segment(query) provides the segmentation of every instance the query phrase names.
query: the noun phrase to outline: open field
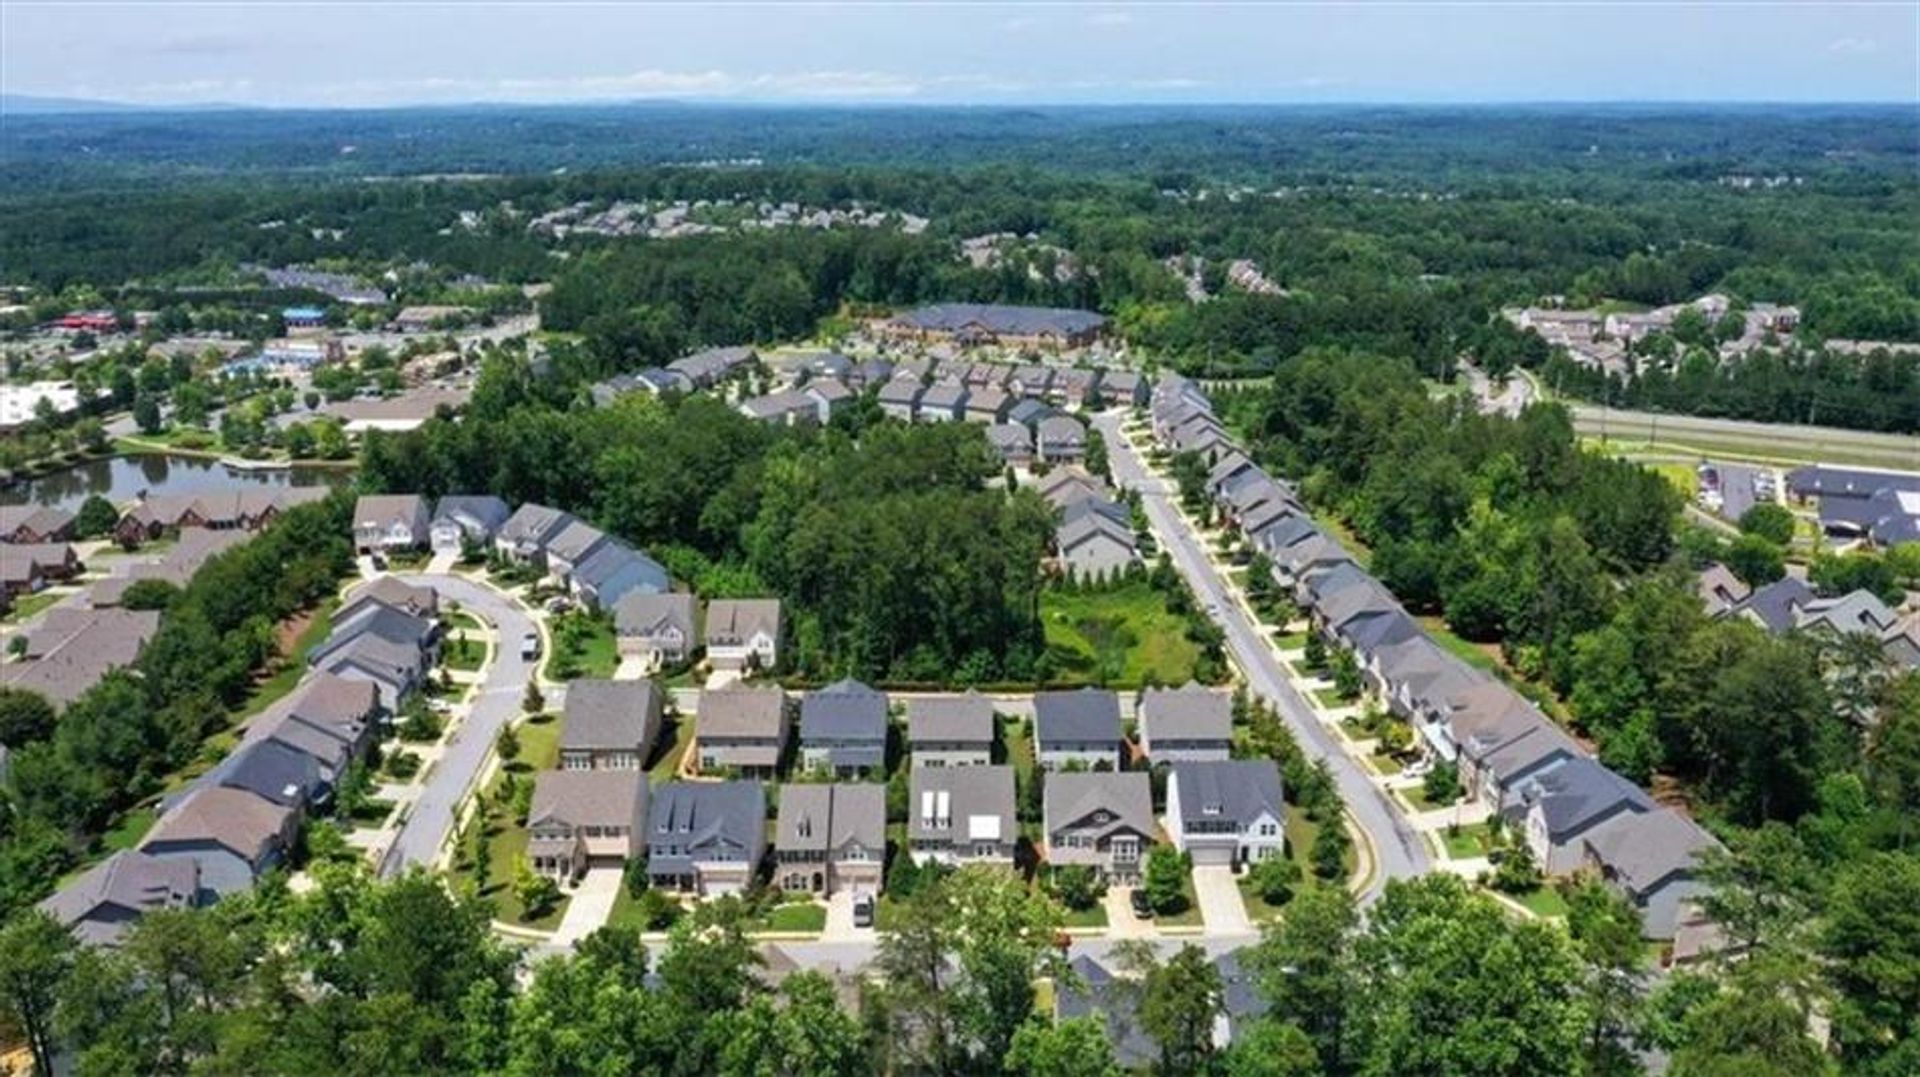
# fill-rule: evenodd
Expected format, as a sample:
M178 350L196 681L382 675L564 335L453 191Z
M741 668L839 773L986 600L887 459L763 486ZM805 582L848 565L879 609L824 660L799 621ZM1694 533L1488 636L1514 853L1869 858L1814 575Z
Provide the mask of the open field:
M1689 456L1714 456L1781 464L1821 462L1907 470L1920 470L1920 437L1822 427L1764 423L1600 408L1569 402L1576 432L1592 442L1604 436L1609 452L1666 451Z
M1143 581L1096 592L1045 591L1041 598L1041 614L1048 651L1056 665L1055 680L1064 683L1089 683L1100 680L1113 687L1138 687L1151 676L1164 684L1183 684L1192 677L1199 650L1186 636L1186 621L1169 610L1162 596Z

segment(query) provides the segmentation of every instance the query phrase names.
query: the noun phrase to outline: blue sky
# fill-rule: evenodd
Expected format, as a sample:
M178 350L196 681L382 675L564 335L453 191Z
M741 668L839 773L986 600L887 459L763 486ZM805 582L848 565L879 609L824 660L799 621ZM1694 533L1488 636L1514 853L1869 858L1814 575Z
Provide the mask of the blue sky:
M1920 3L1653 3L887 4L349 3L43 3L11 0L0 6L0 91L169 105L215 102L333 107L488 101L547 102L673 98L764 102L1087 102L1920 101Z

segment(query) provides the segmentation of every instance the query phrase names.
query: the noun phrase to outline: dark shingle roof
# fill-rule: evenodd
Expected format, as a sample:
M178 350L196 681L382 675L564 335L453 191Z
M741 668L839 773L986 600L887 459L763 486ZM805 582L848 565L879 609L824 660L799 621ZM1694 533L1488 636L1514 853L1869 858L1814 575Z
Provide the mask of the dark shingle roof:
M1180 808L1183 822L1231 821L1245 825L1266 811L1278 819L1284 818L1281 777L1276 763L1271 759L1249 760L1177 762L1172 765L1170 781L1178 784Z
M1074 691L1037 692L1033 699L1036 737L1043 747L1049 741L1112 741L1117 745L1121 737L1121 722L1117 696L1111 691L1084 687Z

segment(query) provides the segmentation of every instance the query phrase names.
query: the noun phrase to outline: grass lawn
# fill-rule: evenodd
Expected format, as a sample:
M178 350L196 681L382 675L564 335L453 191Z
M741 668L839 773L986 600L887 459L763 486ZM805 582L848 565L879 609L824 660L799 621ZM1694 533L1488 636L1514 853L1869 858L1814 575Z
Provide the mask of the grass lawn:
M690 716L682 716L673 722L671 729L673 736L666 749L650 769L649 778L651 784L657 785L675 779L681 761L692 741L695 723Z
M1103 900L1097 902L1085 910L1075 910L1062 906L1062 922L1064 926L1075 928L1103 928L1108 926L1109 920Z
M1416 619L1426 633L1437 643L1450 653L1480 670L1505 677L1503 665L1498 656L1498 648L1474 643L1459 636L1449 629L1442 618L1431 616L1421 616Z
M1404 768L1404 763L1391 755L1377 752L1369 756L1368 763L1376 773L1387 775L1396 774Z
M558 742L561 731L561 723L556 715L545 713L528 717L515 727L519 743L519 751L514 760L507 761L508 769L518 774L554 768L558 762Z
M1317 516L1314 521L1331 535L1362 568L1370 566L1371 549L1357 537L1345 521L1329 516Z
M478 633L484 631L485 627L484 623L474 615L463 610L449 613L443 616L448 634L463 630L472 633Z
M1009 718L1003 723L1003 740L1006 756L1000 762L1011 764L1014 768L1017 780L1024 782L1032 777L1035 765L1035 758L1032 746L1032 730L1029 721Z
M818 933L824 930L827 910L823 905L812 901L784 903L773 907L762 917L756 918L749 929L776 932L795 932Z
M392 811L395 805L393 801L376 798L368 798L360 804L350 813L350 817L355 823L376 826L383 822Z
M1552 886L1542 885L1523 894L1509 895L1538 916L1545 918L1563 918L1569 913L1569 907L1559 891Z
M570 899L564 892L544 916L530 920L514 891L513 883L523 861L530 836L526 828L516 825L508 814L500 813L489 817L488 885L480 891L480 896L493 904L496 919L539 929L552 930L558 926Z
M47 590L17 598L11 611L0 621L11 622L22 622L60 601L72 592Z
M1190 873L1183 878L1183 893L1186 903L1185 908L1178 913L1168 914L1156 913L1155 921L1160 925L1177 927L1200 926L1204 923Z
M641 917L641 910L637 900L630 896L623 885L617 895L606 925L612 927L630 927L643 931L651 930Z
M1457 833L1441 832L1448 856L1454 859L1468 859L1486 855L1491 845L1491 830L1487 823L1483 822L1460 827Z
M1357 701L1347 699L1341 696L1336 688L1328 688L1314 689L1312 693L1315 702L1324 709L1336 709L1348 706Z
M484 665L487 653L487 647L483 642L470 636L463 641L458 639L449 639L443 650L443 664L450 670L462 672L478 671Z
M1459 802L1459 796L1445 803L1436 802L1427 797L1423 785L1416 785L1399 791L1404 798L1418 811L1427 811L1450 806Z
M1143 581L1094 593L1073 593L1052 589L1042 592L1040 611L1049 655L1053 658L1057 681L1070 684L1099 680L1103 669L1111 686L1138 687L1151 675L1166 684L1183 684L1192 677L1199 650L1186 636L1187 621L1168 610L1162 596Z
M1302 650L1306 644L1309 633L1303 631L1279 633L1275 636L1274 642L1282 651L1291 651Z
M570 630L572 635L556 632L555 654L549 664L548 675L557 680L570 680L580 678L611 678L619 663L617 644L611 623L598 617L573 617L570 623L580 626Z

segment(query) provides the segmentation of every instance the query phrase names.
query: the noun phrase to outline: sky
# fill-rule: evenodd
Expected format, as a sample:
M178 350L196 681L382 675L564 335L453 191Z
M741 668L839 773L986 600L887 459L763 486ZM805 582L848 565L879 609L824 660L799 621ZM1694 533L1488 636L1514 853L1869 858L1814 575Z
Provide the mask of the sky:
M0 92L161 105L218 103L310 107L673 99L789 103L1410 103L1606 101L1920 102L1920 2L1706 3L998 3L899 4L350 2L102 3L7 0L0 4Z

